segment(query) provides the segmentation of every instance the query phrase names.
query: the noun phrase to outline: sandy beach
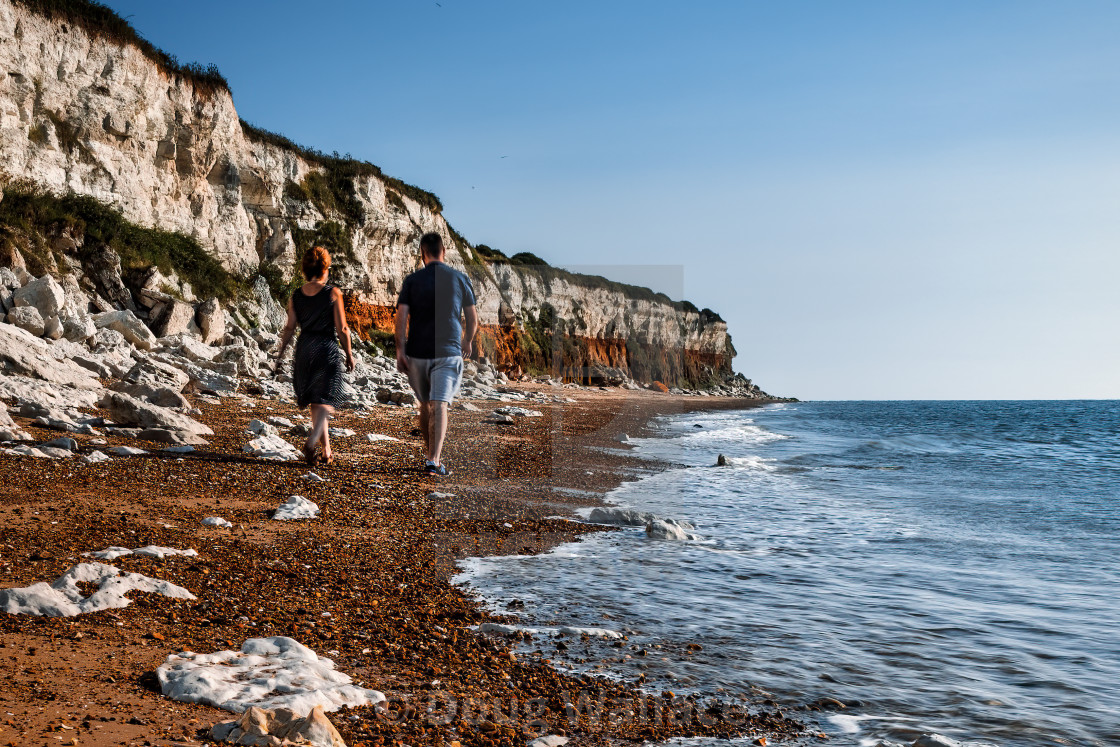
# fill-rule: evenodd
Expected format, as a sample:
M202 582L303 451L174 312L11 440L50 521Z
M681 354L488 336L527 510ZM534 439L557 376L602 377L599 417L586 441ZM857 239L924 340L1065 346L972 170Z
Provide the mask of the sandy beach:
M553 390L576 401L532 406L541 417L517 416L513 425L491 423L493 403L478 402L453 412L452 436L444 457L455 473L441 481L421 475L413 410L389 407L340 414L332 425L355 433L334 440L336 464L309 469L304 463L263 461L242 454L252 418L294 417L295 409L267 399L196 400L215 435L202 451L168 455L159 445L109 437L109 443L145 447L150 454L96 464L0 456L0 588L52 582L94 550L151 546L197 550L197 557L128 555L110 561L115 567L173 583L193 593L194 601L133 591L129 607L64 618L0 614L0 658L7 683L0 695L0 745L204 745L209 727L233 715L210 706L176 702L163 696L154 671L173 653L237 650L246 639L284 635L303 643L361 685L384 692L388 707L345 708L329 715L349 745L520 745L540 734L568 735L575 744L639 743L677 736L746 736L763 743L799 734L802 726L772 707L710 702L669 692L642 692L638 683L564 674L549 664L557 643L544 638L514 652L517 640L478 633L479 623L504 621L450 582L459 559L481 555L535 553L605 528L560 518L596 500L581 491L603 493L650 462L625 456L621 434L638 435L653 416L690 410L756 406L758 401L672 396L641 391ZM311 521L272 521L272 511L294 494L315 502L322 512ZM227 519L232 529L202 525L211 515ZM22 420L21 424L42 441L53 437ZM369 441L368 434L398 439Z

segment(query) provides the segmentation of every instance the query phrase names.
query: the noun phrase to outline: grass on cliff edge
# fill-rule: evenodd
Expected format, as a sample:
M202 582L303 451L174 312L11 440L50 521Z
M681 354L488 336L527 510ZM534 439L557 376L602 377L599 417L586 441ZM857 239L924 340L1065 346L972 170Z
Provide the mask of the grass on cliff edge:
M12 229L20 230L30 237L39 236L46 240L59 235L66 229L85 237L80 252L86 253L105 244L121 257L122 273L154 266L167 275L173 272L190 284L200 298L216 297L223 301L234 299L248 287L246 281L231 274L194 239L183 234L142 227L128 221L115 210L91 197L75 195L55 196L20 183L5 186L0 204L0 240L8 239Z

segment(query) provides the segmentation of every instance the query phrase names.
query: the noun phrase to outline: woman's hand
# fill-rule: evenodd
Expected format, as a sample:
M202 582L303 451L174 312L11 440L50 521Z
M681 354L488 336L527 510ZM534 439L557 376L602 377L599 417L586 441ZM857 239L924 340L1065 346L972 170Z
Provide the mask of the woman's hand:
M347 350L346 355L345 364L348 372L353 372L355 369L355 363L354 358L352 352L348 351Z

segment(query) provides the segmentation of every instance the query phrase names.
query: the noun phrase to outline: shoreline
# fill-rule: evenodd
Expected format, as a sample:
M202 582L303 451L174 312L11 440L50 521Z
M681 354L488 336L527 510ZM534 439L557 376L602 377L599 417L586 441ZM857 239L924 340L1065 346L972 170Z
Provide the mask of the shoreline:
M554 490L581 490L601 496L628 478L624 470L656 468L650 460L596 452L596 447L617 447L619 433L641 434L655 416L701 410L751 408L768 402L673 396L636 391L562 390L577 402L531 406L543 414L502 427L484 422L496 402L473 401L482 411L454 410L448 460L457 473L438 483L418 474L412 410L391 408L341 413L333 425L358 432L335 442L338 464L316 470L326 482L308 482L303 464L258 461L241 455L247 422L254 417L291 416L294 408L265 399L228 400L226 407L197 402L216 434L204 455L134 457L93 465L2 456L6 479L0 490L0 587L12 587L53 580L88 552L110 546L196 548L199 558L119 558L112 565L182 585L199 597L193 602L135 593L130 607L67 619L0 614L0 628L13 685L1 697L0 744L78 736L82 745L203 744L202 733L230 713L162 698L150 674L171 652L237 649L246 638L287 635L336 662L337 669L389 696L389 710L377 715L370 705L330 714L348 744L522 745L537 733L569 735L576 744L659 741L675 736L792 736L802 729L776 712L747 711L729 702L709 711L683 698L660 699L624 683L565 674L543 656L515 654L510 646L471 629L495 618L474 595L449 583L461 558L502 554L534 554L609 528L571 521L575 508L603 504L597 497ZM323 509L312 522L272 522L269 512L290 495L304 495ZM615 725L580 704L610 702L633 714ZM234 522L231 530L200 526L200 519L214 514ZM387 434L403 440L368 443L366 433ZM675 718L667 701L687 715Z

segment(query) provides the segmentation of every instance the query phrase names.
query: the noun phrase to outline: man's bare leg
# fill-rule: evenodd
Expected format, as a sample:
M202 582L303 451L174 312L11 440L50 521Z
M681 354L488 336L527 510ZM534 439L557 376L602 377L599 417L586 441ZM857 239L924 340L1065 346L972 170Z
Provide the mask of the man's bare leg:
M447 433L448 417L448 403L437 400L433 400L428 403L430 412L428 417L429 423L428 430L429 457L434 464L440 465L442 447Z
M423 456L425 460L431 460L430 435L429 429L430 413L430 406L431 402L421 402L419 410L420 428L424 441L424 452Z

